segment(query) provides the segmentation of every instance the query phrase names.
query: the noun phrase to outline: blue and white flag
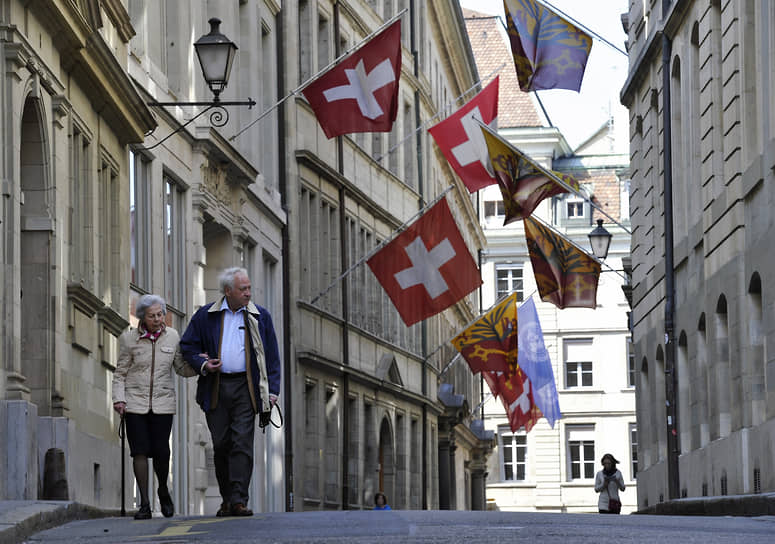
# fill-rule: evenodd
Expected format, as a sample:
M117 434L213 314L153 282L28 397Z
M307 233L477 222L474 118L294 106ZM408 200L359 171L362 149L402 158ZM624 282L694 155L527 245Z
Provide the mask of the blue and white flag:
M518 308L518 365L528 377L532 384L534 401L552 428L556 420L562 417L560 412L559 401L550 357L543 340L543 335L534 302L532 296Z

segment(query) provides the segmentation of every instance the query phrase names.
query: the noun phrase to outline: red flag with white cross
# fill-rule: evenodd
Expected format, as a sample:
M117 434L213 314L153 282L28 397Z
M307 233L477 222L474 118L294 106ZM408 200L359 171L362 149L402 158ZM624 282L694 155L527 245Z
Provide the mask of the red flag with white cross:
M400 77L402 53L400 20L399 19L359 49L346 57L307 86L302 92L312 108L324 133L330 138L345 134L363 132L389 132L397 116L398 106L398 85Z
M369 266L387 293L406 325L410 326L449 307L478 287L482 282L478 269L458 229L446 199L442 198L403 232L367 261Z
M499 80L497 76L490 84L452 115L429 129L430 133L447 160L471 193L497 182L492 169L487 145L479 123L487 125L494 129L497 129L497 113Z

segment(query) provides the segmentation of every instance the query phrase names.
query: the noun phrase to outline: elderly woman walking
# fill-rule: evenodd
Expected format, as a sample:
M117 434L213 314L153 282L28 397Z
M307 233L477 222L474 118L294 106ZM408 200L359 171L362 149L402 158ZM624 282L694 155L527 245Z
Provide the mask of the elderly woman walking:
M113 381L113 407L125 420L127 436L133 461L134 474L140 491L141 503L134 519L148 519L152 517L148 495L149 468L147 459L152 457L154 469L158 482L158 494L162 515L170 518L174 513L174 505L167 486L170 453L169 441L176 404L172 370L182 376L189 377L197 374L183 359L179 347L179 335L176 330L165 326L166 304L163 298L155 295L142 295L137 302L135 314L139 321L138 327L125 331L119 339L120 349Z

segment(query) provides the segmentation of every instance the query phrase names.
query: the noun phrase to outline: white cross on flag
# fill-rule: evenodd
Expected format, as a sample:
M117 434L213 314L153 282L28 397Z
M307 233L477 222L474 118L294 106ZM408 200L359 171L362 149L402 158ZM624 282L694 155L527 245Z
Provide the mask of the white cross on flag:
M365 132L390 132L398 110L398 85L401 69L401 38L400 20L398 20L359 49L348 56L307 86L302 92L312 108L322 129L328 138L350 133Z
M429 132L452 167L462 180L468 189L472 193L497 182L491 171L488 149L478 121L494 128L497 124L498 90L499 80L497 76L493 81L472 99L451 116L430 128Z
M407 326L411 325L440 312L452 305L483 283L478 270L458 229L445 197L443 198L404 231L366 262L385 290Z

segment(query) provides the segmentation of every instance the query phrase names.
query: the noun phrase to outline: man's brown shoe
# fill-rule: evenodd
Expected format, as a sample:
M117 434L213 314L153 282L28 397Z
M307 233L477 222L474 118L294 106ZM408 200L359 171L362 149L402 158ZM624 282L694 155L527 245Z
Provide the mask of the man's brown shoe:
M252 510L248 509L243 503L235 503L231 508L231 516L252 516L253 514Z
M216 514L216 517L227 517L231 515L231 507L229 503L225 502L223 502L220 507Z

